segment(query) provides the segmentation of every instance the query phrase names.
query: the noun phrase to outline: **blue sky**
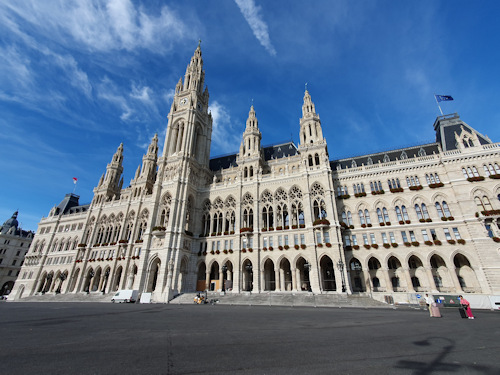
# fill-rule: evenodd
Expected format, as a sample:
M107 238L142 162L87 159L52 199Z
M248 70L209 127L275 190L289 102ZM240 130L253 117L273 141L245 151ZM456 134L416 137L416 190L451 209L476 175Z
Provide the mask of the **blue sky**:
M185 70L200 38L214 124L212 156L238 151L252 99L263 137L263 145L298 139L302 101L306 82L321 120L331 159L335 159L435 141L432 125L439 112L432 94L452 95L456 100L441 104L445 113L458 112L464 121L495 141L500 141L499 68L500 3L496 1L363 1L213 0L193 1L94 1L11 1L0 2L0 161L2 168L0 190L0 221L6 221L17 208L23 228L35 230L37 222L73 188L72 176L79 179L76 191L82 203L89 203L95 186L119 144L124 143L124 180L127 187L153 135L158 132L162 146L174 87Z

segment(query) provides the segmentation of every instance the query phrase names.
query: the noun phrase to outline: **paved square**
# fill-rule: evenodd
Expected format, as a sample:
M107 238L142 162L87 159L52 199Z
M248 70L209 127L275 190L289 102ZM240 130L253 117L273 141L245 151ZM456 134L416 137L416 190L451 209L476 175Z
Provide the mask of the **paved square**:
M456 310L442 309L443 319L430 319L426 311L381 309L365 309L205 305L156 305L89 303L0 303L0 315L2 319L0 349L0 373L7 374L276 374L500 374L500 313L488 311L474 311L476 320L462 320Z

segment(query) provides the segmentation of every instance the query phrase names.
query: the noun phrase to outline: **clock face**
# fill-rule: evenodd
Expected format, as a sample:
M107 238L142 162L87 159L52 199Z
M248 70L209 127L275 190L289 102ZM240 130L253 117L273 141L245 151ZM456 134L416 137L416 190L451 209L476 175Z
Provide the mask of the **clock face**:
M187 102L187 98L183 98L180 102L181 105L185 105Z

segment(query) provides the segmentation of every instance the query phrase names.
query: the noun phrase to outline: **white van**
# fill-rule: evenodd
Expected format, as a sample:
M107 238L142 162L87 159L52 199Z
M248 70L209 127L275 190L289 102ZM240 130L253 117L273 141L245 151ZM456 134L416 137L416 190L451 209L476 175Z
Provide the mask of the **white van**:
M138 295L138 290L120 290L112 297L111 302L116 303L114 302L120 303L124 302L127 303L132 303L136 302Z

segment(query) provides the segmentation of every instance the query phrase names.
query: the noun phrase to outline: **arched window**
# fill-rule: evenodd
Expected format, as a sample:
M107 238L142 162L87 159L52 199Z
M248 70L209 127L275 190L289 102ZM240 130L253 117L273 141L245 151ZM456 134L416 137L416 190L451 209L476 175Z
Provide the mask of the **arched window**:
M361 225L365 225L366 223L363 211L361 210L358 211L358 212L360 223Z
M448 206L445 200L444 202L443 200L442 205L444 213L447 217L451 217L452 216Z
M395 210L397 216L397 220L399 221L403 221L403 219L400 207L396 205Z
M382 213L383 211L384 220L386 223L390 222L387 209L384 207L383 206Z
M488 211L492 210L492 206L488 197L487 196L483 196L482 198L478 196L475 196L474 199L479 210L482 211Z
M351 226L352 224L353 226L353 221L352 216L350 211L348 211L347 214L347 224Z
M371 222L368 210L366 208L364 212L366 222L367 226L369 224L371 224Z
M424 219L428 219L430 218L428 212L426 205L423 203L422 202L421 209L422 207L422 211L424 218Z
M379 223L384 223L384 222L381 209L380 208L376 208L378 209L376 210Z
M315 157L315 165L319 165L320 163L320 159L318 154L316 152Z
M415 209L417 216L417 217L419 220L423 220L423 217L421 209L419 205L417 204L415 204Z
M309 166L313 166L313 158L311 154L310 156L309 154L308 159Z
M401 208L403 215L403 217L405 221L409 221L409 218L407 210L405 206L403 205L402 204Z
M444 213L441 205L439 202L436 202L435 205L438 215L440 218L444 217Z

